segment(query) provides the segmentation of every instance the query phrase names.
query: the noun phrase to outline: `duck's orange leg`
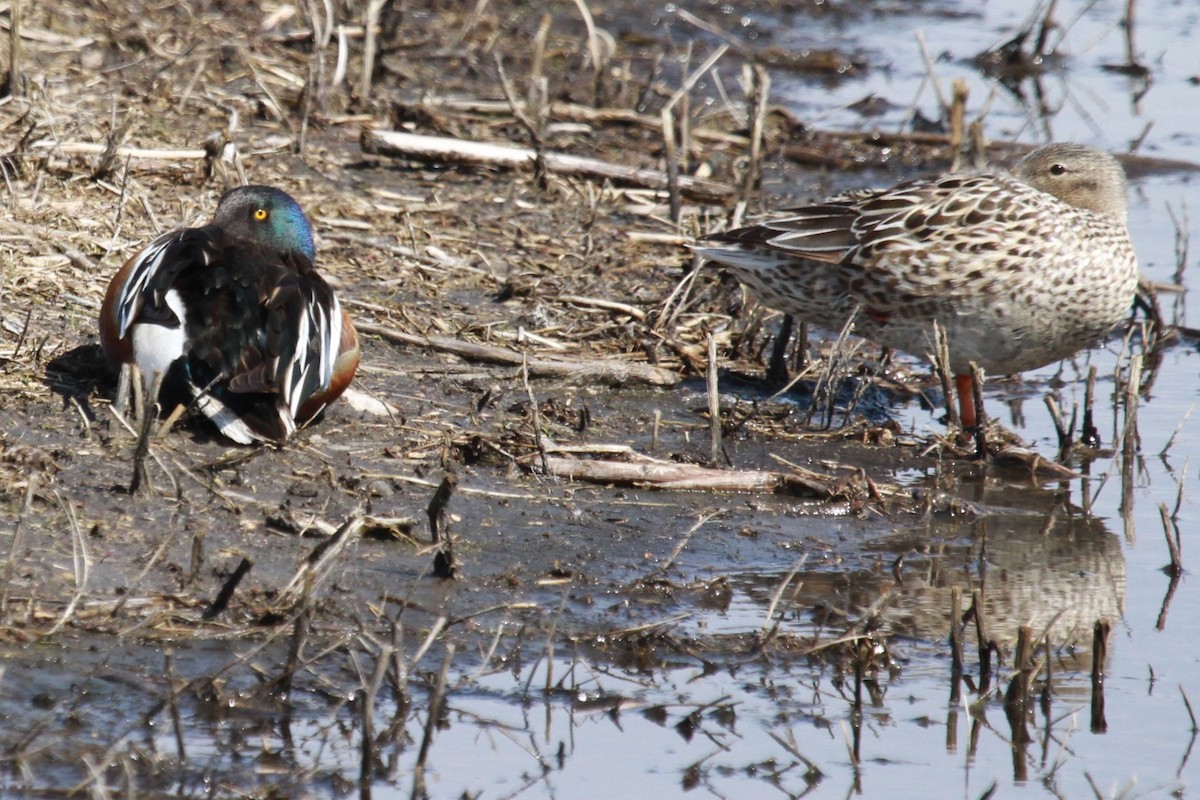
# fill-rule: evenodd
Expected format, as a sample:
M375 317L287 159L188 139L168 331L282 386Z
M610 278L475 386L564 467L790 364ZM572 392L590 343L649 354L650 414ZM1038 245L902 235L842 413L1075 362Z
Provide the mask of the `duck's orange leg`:
M974 399L973 377L968 374L964 375L960 374L955 376L961 420L964 430L970 430L976 427L978 423L977 412Z

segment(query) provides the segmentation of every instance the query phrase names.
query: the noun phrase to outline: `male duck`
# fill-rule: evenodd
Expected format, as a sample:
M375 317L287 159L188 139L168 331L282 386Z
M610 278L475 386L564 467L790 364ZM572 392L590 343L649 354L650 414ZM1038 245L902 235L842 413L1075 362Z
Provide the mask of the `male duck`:
M282 445L296 429L317 415L349 386L360 360L356 329L333 292L314 267L315 250L310 223L295 200L283 191L267 186L243 186L224 194L210 225L182 229L162 235L123 265L108 286L99 321L101 346L113 369L136 363L149 387L162 375L160 395L195 404L229 439L242 444L263 441Z

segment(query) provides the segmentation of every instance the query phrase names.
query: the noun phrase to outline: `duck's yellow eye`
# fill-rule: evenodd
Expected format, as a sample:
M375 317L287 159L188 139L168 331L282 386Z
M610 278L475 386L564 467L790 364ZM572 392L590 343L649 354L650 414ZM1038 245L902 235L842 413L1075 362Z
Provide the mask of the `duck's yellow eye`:
M268 210L261 208L257 208L253 214L253 218L257 221L261 222L266 220L268 216Z

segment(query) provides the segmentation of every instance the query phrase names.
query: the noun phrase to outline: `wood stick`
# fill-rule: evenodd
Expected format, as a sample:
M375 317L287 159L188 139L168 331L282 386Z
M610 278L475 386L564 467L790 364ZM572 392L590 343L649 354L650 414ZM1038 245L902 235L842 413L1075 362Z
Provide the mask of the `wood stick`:
M1124 422L1122 434L1122 457L1127 461L1131 460L1138 449L1139 439L1137 428L1137 416L1142 367L1142 354L1134 354L1130 359L1124 394Z
M672 106L668 106L661 109L662 131L664 149L665 175L670 217L672 221L677 227L681 225L682 215L682 199L680 187L681 179L674 110Z
M584 480L602 483L652 486L663 489L744 492L785 492L829 499L837 496L844 491L835 479L824 483L820 478L788 473L751 470L722 470L645 458L632 463L603 460L593 460L546 456L545 469L552 475L573 480Z
M21 69L22 65L21 20L22 0L13 0L10 4L10 23L9 42L10 68L5 80L9 96L15 97L24 96Z
M206 159L207 151L203 149L149 149L123 145L115 149L114 154L117 157L151 160L170 161L201 160ZM27 146L31 149L56 151L66 155L102 155L109 149L109 145L104 143L76 142L64 142L43 139L31 143Z
M708 407L710 419L710 465L716 468L720 462L722 446L722 437L718 378L717 351L715 338L709 333L707 343L708 365L706 376Z
M956 585L951 588L951 614L950 641L952 660L952 679L956 688L964 670L962 608L962 588Z
M980 686L987 686L990 682L992 668L991 661L991 653L994 645L988 635L983 602L982 591L977 589L972 592L972 613L975 623L980 663Z
M362 59L362 69L358 89L358 101L365 104L369 102L375 68L375 60L377 52L377 28L380 15L384 6L389 0L369 0L364 15L364 30L365 34Z
M1104 685L1104 668L1107 651L1107 637L1111 627L1109 622L1105 618L1095 622L1092 651L1093 655L1091 679L1092 692L1091 699L1091 732L1096 733L1103 733L1107 731L1107 723L1105 718Z
M1159 509L1170 557L1170 564L1162 570L1175 579L1181 577L1183 573L1181 550L1179 541L1180 537L1180 532L1175 518L1168 509L1167 504L1159 502Z
M681 379L675 372L643 363L633 363L617 360L582 360L527 358L529 377L555 378L568 377L584 382L596 382L612 385L641 384L660 386L674 386ZM364 322L355 322L357 332L377 335L389 341L432 349L456 355L469 360L518 367L522 365L524 357L521 352L505 348L469 342L450 337L430 336L411 334L383 325Z
M1057 461L1062 464L1067 463L1074 445L1074 415L1070 429L1065 424L1058 404L1053 394L1047 394L1044 399L1045 404L1050 413L1056 432L1059 448Z
M600 123L624 123L658 131L661 127L661 116L640 114L629 108L596 108L572 103L558 102L550 104L550 115L553 119ZM948 133L820 129L817 136L839 141L861 142L869 140L875 147L905 144L946 148L951 138ZM407 107L455 113L495 115L508 113L510 109L505 101L441 97L424 99ZM863 163L826 152L829 148L794 143L781 145L780 154L796 161L840 170L863 169ZM1163 173L1200 171L1200 163L1130 154L1117 156L1128 169L1143 172ZM744 148L749 148L749 136L708 128L699 128L692 133L693 139ZM1034 149L1034 145L1011 142L993 142L990 147L998 159L1022 155ZM787 116L786 110L774 106L770 113Z
M747 204L752 193L761 184L762 168L762 157L765 144L765 131L770 85L770 77L765 68L755 63L751 69L752 89L749 100L751 125L748 163L741 187L741 200Z
M958 78L953 81L951 105L949 111L949 145L952 151L952 162L951 171L957 171L963 168L962 157L966 149L965 144L966 125L965 120L968 91L968 84L964 79Z
M933 325L935 352L930 355L930 360L934 367L935 372L943 391L948 428L962 429L962 423L958 413L956 400L957 394L952 386L948 344L944 328L936 321Z
M1093 409L1097 371L1096 364L1091 364L1089 368L1085 389L1085 397L1083 419L1080 434L1080 441L1085 445L1091 447L1098 447L1102 444L1098 429L1095 425Z
M972 391L976 414L976 457L987 457L987 431L989 420L984 406L983 389L986 377L984 370L972 361L970 367L972 379Z
M1014 779L1023 784L1028 779L1028 768L1026 754L1026 746L1031 739L1028 727L1030 712L1033 652L1032 631L1028 626L1021 626L1018 630L1018 637L1014 659L1016 671L1005 694L1004 707L1010 726L1013 749Z
M481 166L533 167L538 154L532 149L491 143L390 131L364 130L359 143L365 153L393 157L410 157L442 162ZM654 189L667 190L669 182L667 174L659 170L639 168L547 150L543 155L546 167L551 172L616 180ZM680 175L678 181L679 189L684 194L704 201L721 201L732 196L735 191L730 185Z

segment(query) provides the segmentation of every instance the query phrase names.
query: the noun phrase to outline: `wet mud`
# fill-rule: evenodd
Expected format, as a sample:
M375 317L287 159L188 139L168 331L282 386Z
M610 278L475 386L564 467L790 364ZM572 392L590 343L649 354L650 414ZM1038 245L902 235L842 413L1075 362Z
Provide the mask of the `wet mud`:
M480 795L548 793L539 778L572 757L539 739L525 762L480 763L478 777L438 772L439 742L462 730L524 738L539 723L500 719L535 702L579 716L628 713L689 740L750 725L784 732L771 708L810 721L847 717L855 754L864 725L884 724L880 700L905 669L951 675L951 610L975 608L989 630L979 650L1004 680L1021 627L1040 635L1070 698L1087 681L1094 623L1122 617L1127 580L1119 537L1090 514L1088 479L1047 481L1027 460L991 464L941 430L942 392L927 366L813 331L785 354L793 375L810 370L783 398L766 375L780 319L714 268L697 271L685 242L722 223L742 197L753 213L796 198L761 192L754 169L809 196L946 167L972 142L945 132L888 135L821 130L771 108L760 163L748 163L753 78L742 51L727 54L723 85L709 72L679 91L721 40L699 28L593 3L586 23L575 8L516 3L336 3L258 7L219 2L184 5L23 3L20 72L0 110L0 164L5 178L0 315L0 644L5 791L178 796ZM113 410L114 383L96 345L95 316L109 275L157 232L209 219L222 188L243 178L286 188L308 212L318 235L318 264L363 330L356 402L340 401L283 448L233 446L189 413L152 439L148 492L129 493L136 423ZM669 106L691 129L674 146L680 173L729 189L647 188L627 181L364 152L364 128L549 149L665 174L670 146L656 121ZM820 86L872 68L864 54L834 50L796 54L764 46L761 62ZM681 469L684 483L657 485L644 475L563 478L547 459ZM679 671L744 677L748 705L689 694ZM822 769L792 744L776 756L793 765L770 781L794 796L821 782ZM771 473L768 491L711 491L702 470ZM719 353L721 446L713 459L707 348ZM789 674L829 686L825 699L784 698ZM719 785L702 764L671 776L672 786ZM755 786L784 761L744 768L734 787ZM998 381L989 396L1037 395L1042 387ZM1091 455L1084 449L1064 466L1086 474ZM967 671L981 670L971 633ZM771 13L831 13L819 5ZM1100 409L1114 429L1122 407Z

